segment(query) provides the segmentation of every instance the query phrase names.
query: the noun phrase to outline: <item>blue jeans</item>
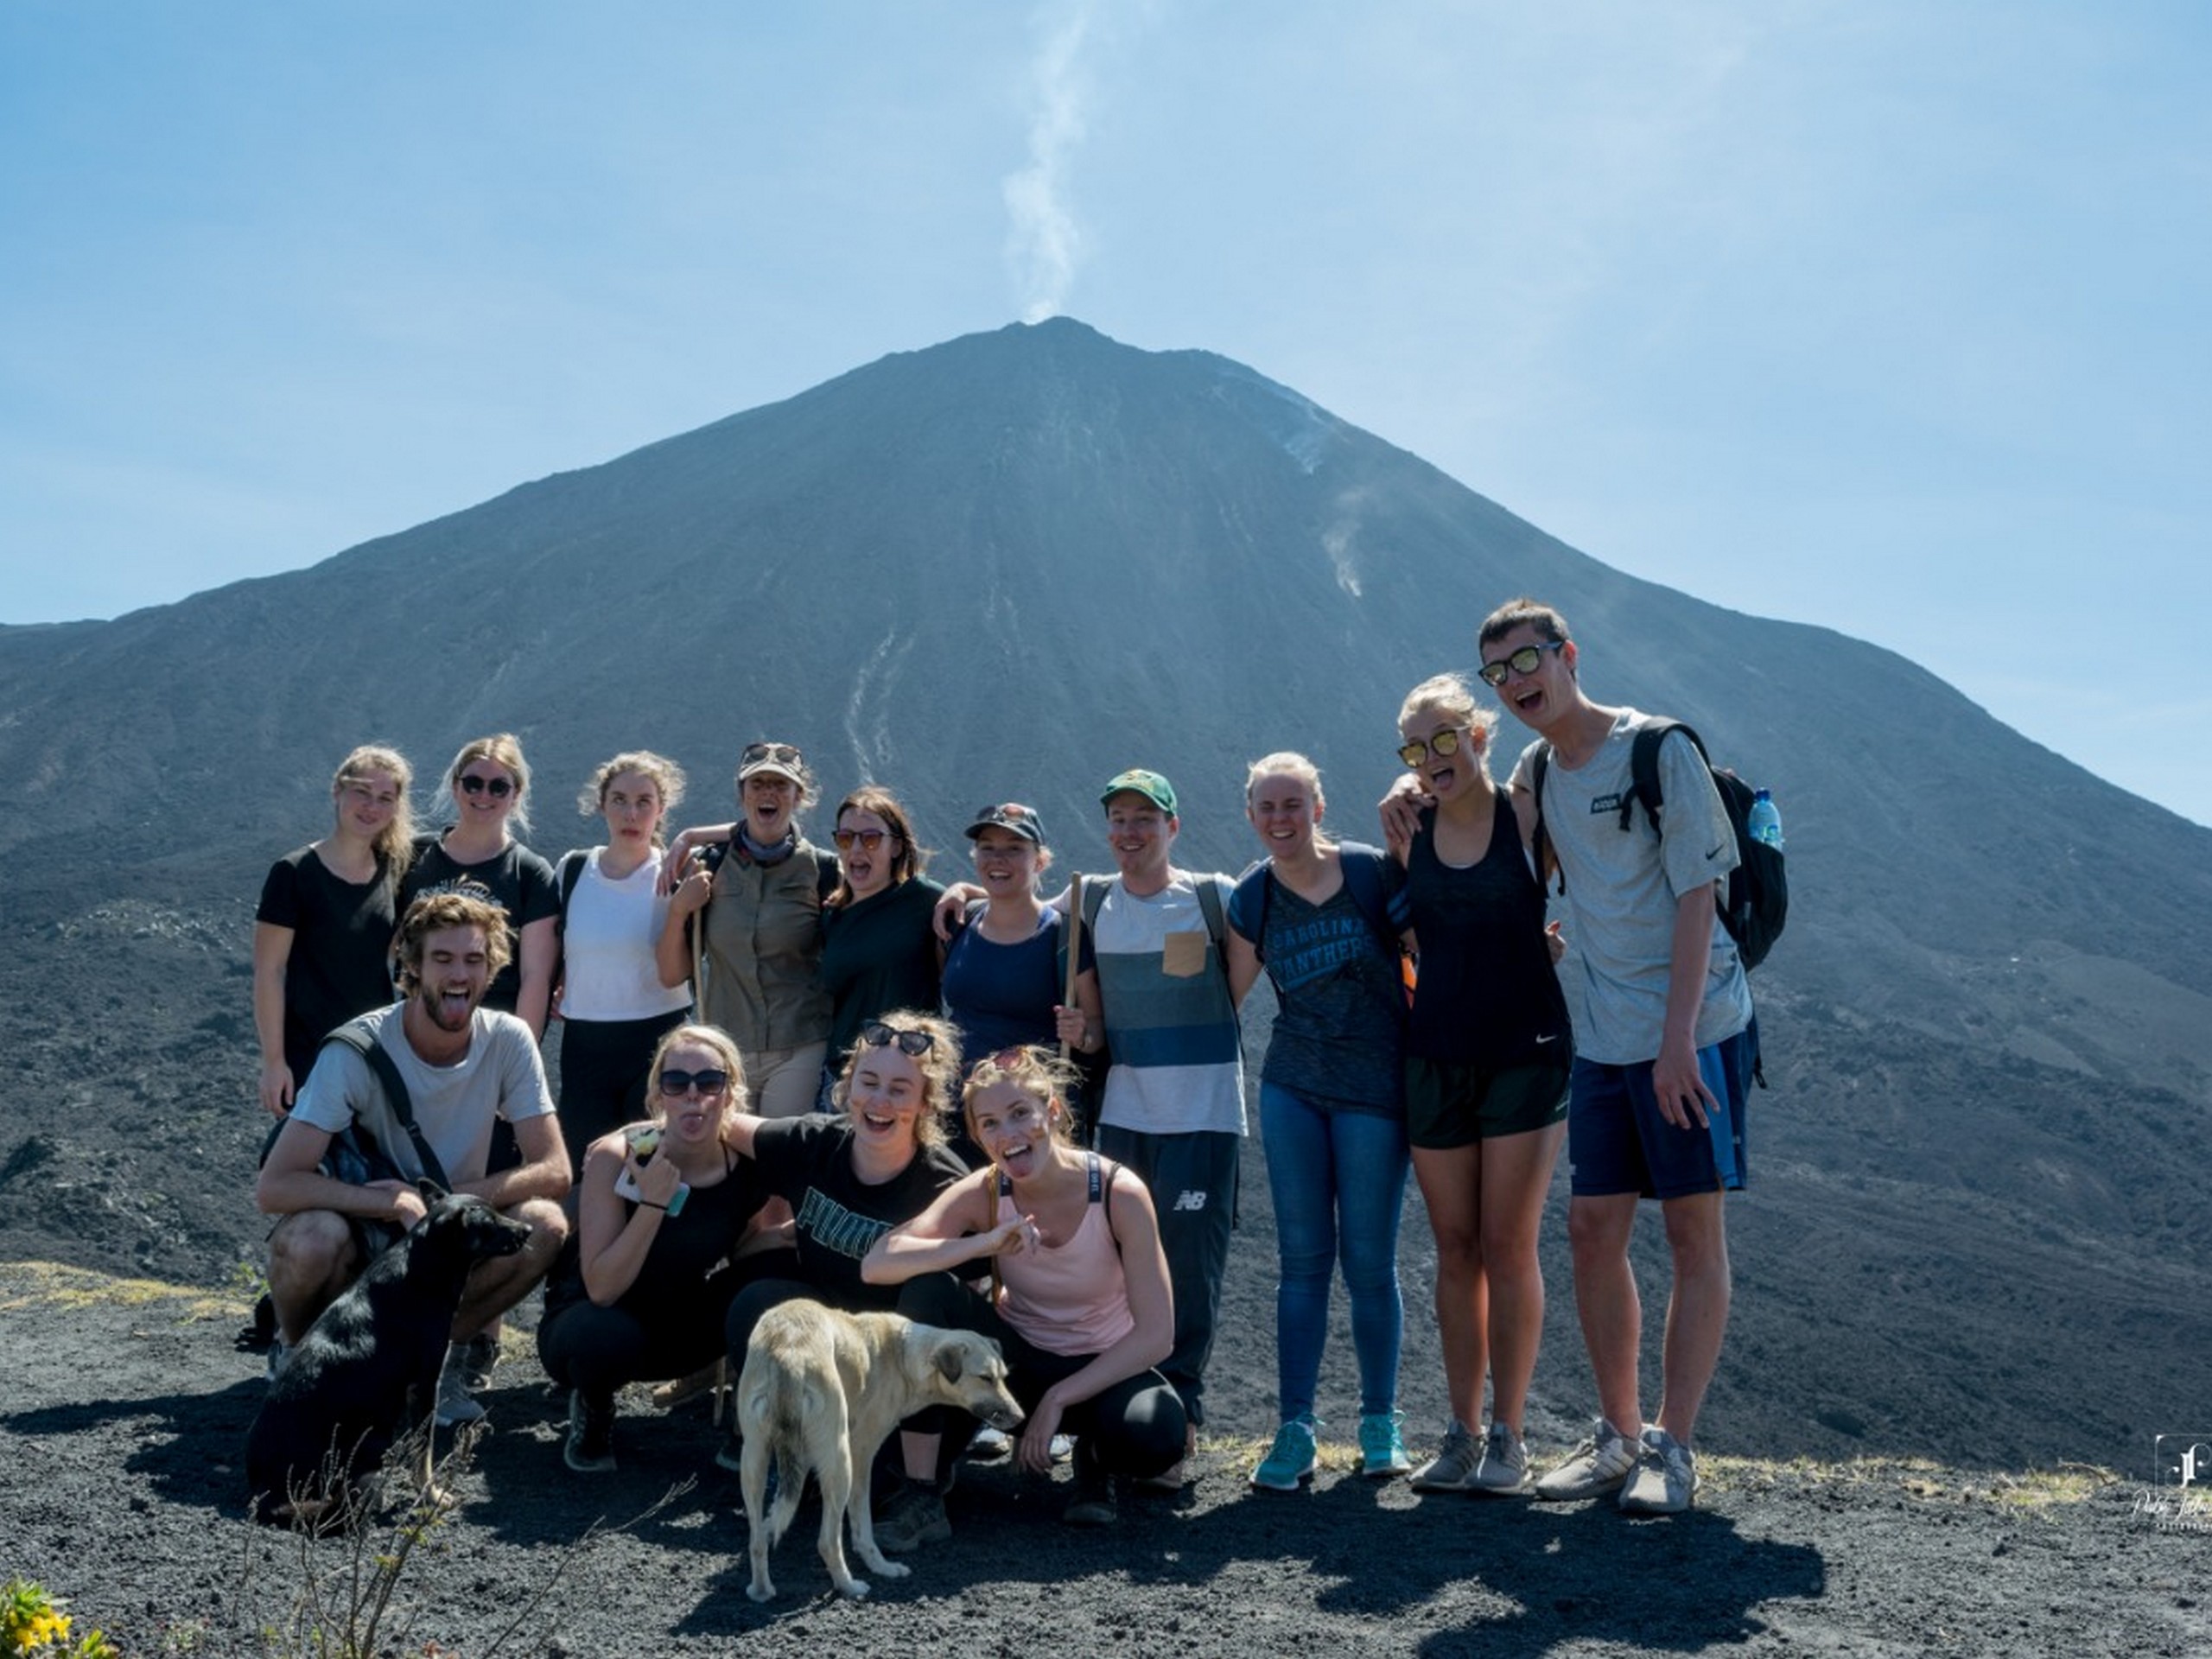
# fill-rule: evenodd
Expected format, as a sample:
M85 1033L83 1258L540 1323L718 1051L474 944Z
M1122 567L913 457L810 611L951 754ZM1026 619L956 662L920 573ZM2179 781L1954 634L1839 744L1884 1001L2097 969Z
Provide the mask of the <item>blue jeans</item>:
M1280 1277L1277 1294L1279 1389L1281 1416L1286 1420L1312 1412L1326 1333L1331 1281L1340 1255L1351 1304L1351 1328L1360 1379L1363 1415L1395 1410L1403 1315L1396 1261L1397 1237L1410 1160L1403 1122L1377 1114L1317 1109L1291 1090L1262 1082L1259 1109L1278 1236Z

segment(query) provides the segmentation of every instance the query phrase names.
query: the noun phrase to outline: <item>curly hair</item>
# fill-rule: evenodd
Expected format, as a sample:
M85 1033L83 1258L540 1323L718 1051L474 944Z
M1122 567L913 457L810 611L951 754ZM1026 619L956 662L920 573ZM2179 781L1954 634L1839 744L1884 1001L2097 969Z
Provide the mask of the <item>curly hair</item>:
M419 986L425 938L432 932L458 927L477 928L483 933L488 975L495 977L512 957L512 934L505 911L485 891L448 890L423 893L412 902L399 923L394 941L400 989L410 995Z
M863 1032L879 1023L896 1033L920 1033L931 1039L929 1046L919 1056L911 1056L924 1080L925 1099L916 1122L917 1138L924 1147L943 1146L948 1141L948 1124L959 1089L961 1039L957 1027L937 1015L910 1008L885 1013L863 1027ZM838 1113L849 1112L853 1077L868 1046L863 1036L848 1056L832 1090L831 1102Z

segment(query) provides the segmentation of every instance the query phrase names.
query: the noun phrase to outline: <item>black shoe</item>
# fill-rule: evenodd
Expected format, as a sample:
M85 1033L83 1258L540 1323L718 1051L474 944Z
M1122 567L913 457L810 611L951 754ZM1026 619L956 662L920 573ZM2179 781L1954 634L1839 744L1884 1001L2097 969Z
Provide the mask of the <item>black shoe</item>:
M616 1413L612 1397L594 1402L580 1389L570 1389L569 1426L563 1456L567 1467L579 1473L611 1473L617 1466L611 1443Z
M874 1533L878 1547L888 1554L911 1554L924 1545L950 1541L951 1530L945 1510L943 1492L937 1485L909 1478L895 1489L875 1518Z
M1119 1518L1113 1477L1087 1455L1087 1446L1078 1439L1073 1455L1075 1493L1061 1515L1064 1523L1073 1527L1096 1528L1114 1525Z

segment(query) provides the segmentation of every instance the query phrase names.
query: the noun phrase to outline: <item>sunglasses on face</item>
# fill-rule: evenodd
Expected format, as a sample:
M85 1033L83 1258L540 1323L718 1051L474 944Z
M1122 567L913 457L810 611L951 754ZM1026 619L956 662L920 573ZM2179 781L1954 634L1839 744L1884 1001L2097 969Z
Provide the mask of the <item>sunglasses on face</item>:
M664 1096L671 1097L681 1096L694 1088L705 1096L718 1095L726 1090L730 1081L730 1072L721 1069L704 1069L695 1071L669 1068L661 1071L658 1078L658 1090Z
M1536 672L1543 652L1559 651L1566 641L1546 641L1539 644L1521 647L1500 660L1484 663L1478 671L1480 679L1493 688L1501 687L1508 677L1508 671L1525 677Z
M872 1021L863 1026L861 1034L863 1044L869 1047L895 1046L899 1052L911 1058L919 1058L933 1049L936 1039L933 1033L924 1030L896 1028L883 1021Z
M1402 745L1397 752L1402 762L1409 766L1418 766L1433 755L1440 760L1457 754L1461 746L1462 728L1446 728L1427 739L1412 739Z
M762 741L749 744L741 752L740 765L744 766L763 761L772 761L795 766L802 762L801 750L793 745Z
M471 774L464 774L457 781L461 792L471 798L487 793L493 799L504 799L514 792L514 784L505 777L485 778Z
M886 831L874 830L839 830L833 833L833 842L840 852L849 852L856 847L866 852L874 853L887 840L897 840L896 836Z

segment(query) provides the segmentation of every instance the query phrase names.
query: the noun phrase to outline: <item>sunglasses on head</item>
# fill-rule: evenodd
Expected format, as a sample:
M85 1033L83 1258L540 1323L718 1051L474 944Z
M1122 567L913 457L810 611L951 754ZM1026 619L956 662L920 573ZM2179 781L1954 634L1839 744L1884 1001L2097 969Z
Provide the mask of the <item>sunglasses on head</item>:
M710 1068L694 1071L673 1068L660 1071L658 1079L658 1089L664 1096L679 1097L695 1088L702 1095L711 1096L724 1092L730 1082L730 1073L725 1070Z
M782 743L760 741L749 744L741 752L740 763L742 766L761 761L772 761L796 766L802 762L802 753L796 746Z
M1397 752L1402 762L1409 766L1418 766L1431 756L1441 759L1455 755L1461 747L1462 728L1447 728L1439 731L1427 739L1412 739L1402 745Z
M893 1046L910 1058L918 1058L933 1050L936 1040L934 1034L925 1030L897 1028L880 1020L864 1024L861 1034L863 1044L870 1048Z
M839 830L833 832L833 842L840 852L849 852L856 846L865 852L874 853L887 839L898 839L889 832L875 830Z
M1560 650L1566 641L1546 641L1516 649L1502 659L1484 663L1478 671L1479 677L1487 684L1494 688L1502 686L1508 676L1508 671L1524 676L1534 674L1540 664L1543 652Z
M488 779L471 774L464 774L457 781L461 792L470 797L488 793L493 799L504 799L514 792L514 785L510 779L501 777Z

